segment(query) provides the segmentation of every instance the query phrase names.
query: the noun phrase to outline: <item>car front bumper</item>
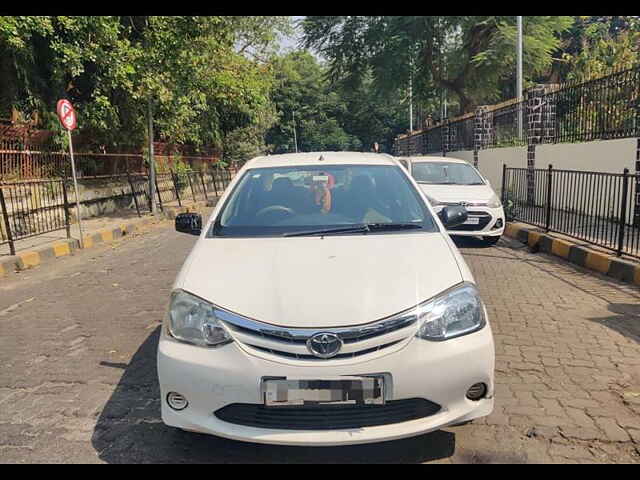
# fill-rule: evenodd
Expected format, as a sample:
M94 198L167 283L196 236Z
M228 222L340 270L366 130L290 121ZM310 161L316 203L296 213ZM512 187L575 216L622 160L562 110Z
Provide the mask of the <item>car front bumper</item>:
M495 208L475 206L467 207L469 218L478 218L480 224L476 225L466 223L460 226L454 228L446 231L449 235L468 236L476 236L497 237L501 236L504 232L506 221L503 207ZM438 207L435 212L439 212L443 207Z
M392 440L423 434L450 425L489 415L493 409L495 352L491 329L488 323L481 331L443 342L429 342L415 337L402 349L374 359L332 366L330 359L312 367L298 365L287 359L277 362L248 354L237 341L214 349L201 348L177 342L162 333L158 349L158 371L161 393L161 409L163 422L168 425L190 431L211 434L235 440L271 444L321 446L367 443ZM259 428L222 421L213 413L230 404L263 404L260 387L262 377L313 378L318 379L368 374L387 374L391 381L385 386L387 400L426 399L441 406L438 412L430 416L394 424L334 430L302 430ZM179 392L190 402L185 410L175 411L169 407L166 399L169 392ZM473 401L466 398L466 392L471 385L480 382L487 384L487 393L484 399Z

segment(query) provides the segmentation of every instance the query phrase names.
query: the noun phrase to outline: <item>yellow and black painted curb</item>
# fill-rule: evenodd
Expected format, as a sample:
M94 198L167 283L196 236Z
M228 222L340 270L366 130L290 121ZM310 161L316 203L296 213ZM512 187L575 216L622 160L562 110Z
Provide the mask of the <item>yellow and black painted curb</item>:
M73 254L80 249L79 241L75 239L64 239L55 243L29 251L18 252L16 256L0 257L0 278L16 272L26 270ZM103 243L109 243L126 236L153 222L154 217L145 217L130 223L122 224L118 227L100 230L83 236L85 250ZM174 219L178 213L185 213L203 210L204 204L197 204L186 207L165 207L163 212L159 212L163 218Z
M540 251L560 257L576 265L598 272L627 283L640 285L640 264L622 259L612 254L603 253L576 242L555 237L530 226L517 223L508 222L505 229L505 235L533 247L537 245Z

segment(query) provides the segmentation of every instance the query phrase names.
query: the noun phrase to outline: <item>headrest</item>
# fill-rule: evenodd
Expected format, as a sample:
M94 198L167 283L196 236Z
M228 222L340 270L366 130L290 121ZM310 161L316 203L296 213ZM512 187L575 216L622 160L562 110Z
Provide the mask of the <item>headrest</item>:
M280 177L276 179L275 179L272 185L272 191L284 191L289 190L293 188L293 184L290 178L286 177Z

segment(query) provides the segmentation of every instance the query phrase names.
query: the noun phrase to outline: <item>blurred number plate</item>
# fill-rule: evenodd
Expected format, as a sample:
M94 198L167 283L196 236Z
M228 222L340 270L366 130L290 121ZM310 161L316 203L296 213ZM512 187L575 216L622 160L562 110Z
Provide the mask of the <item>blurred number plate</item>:
M264 402L265 406L319 405L330 404L375 404L380 405L384 404L384 377L375 377L342 377L335 379L311 380L272 379L263 381Z
M464 223L464 224L473 225L478 225L480 222L480 218L478 217L468 217L468 218Z

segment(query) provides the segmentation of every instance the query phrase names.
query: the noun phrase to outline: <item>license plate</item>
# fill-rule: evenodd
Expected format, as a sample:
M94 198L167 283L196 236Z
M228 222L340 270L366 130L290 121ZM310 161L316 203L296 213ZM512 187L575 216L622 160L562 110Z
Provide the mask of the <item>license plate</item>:
M262 385L265 406L297 406L333 404L366 404L381 405L385 403L384 388L384 378L380 376L362 377L344 377L325 379L264 379Z
M480 218L476 217L468 217L468 218L464 223L464 224L471 225L478 225L480 222Z

